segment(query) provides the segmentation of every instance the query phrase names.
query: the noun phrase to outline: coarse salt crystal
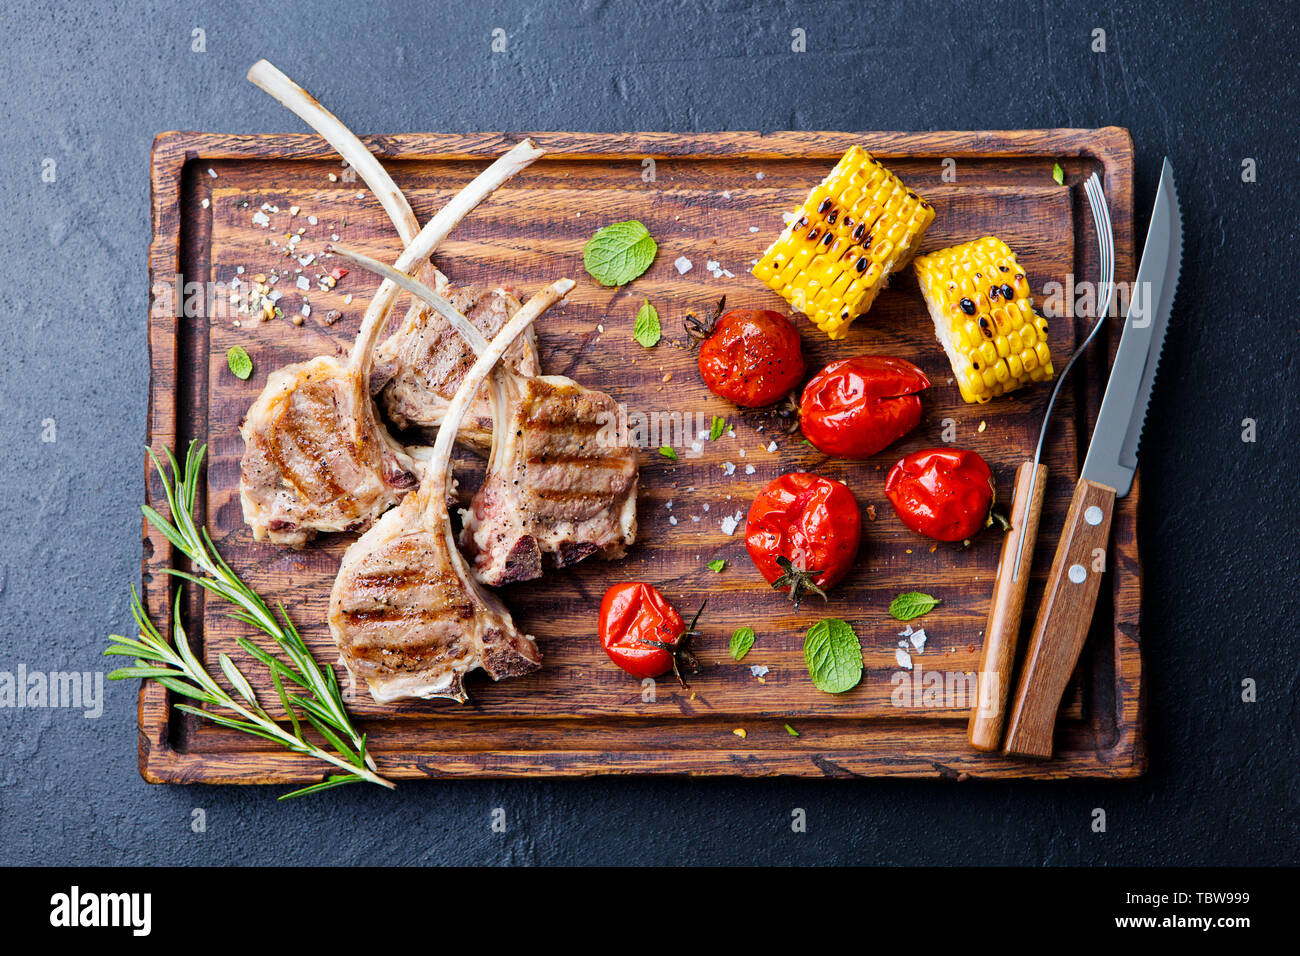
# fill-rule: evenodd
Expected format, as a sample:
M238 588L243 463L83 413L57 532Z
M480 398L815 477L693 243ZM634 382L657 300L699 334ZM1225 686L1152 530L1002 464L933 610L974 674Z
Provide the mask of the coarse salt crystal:
M209 198L205 198L201 200L201 207L204 209L208 209L211 204Z
M259 210L252 215L252 222L256 225L267 227L270 221L268 216Z
M717 270L719 267L719 262L715 260L708 260L706 263L706 268L711 271Z
M669 516L669 523L674 526L678 524L678 519L674 516Z
M703 510L707 513L710 509L710 504L706 502L706 503L703 504Z
M775 452L777 449L777 443L774 439L773 441L771 441L766 450L769 452Z
M283 293L277 290L273 290L266 298L273 304L277 303L283 296Z
M735 474L736 467L734 463L729 461L722 462L722 469L727 476L731 476Z
M239 275L243 275L245 272L245 267L239 265L236 269L236 273Z
M307 220L310 225L318 225L318 219L315 215L310 215Z
M673 505L673 500L668 500L665 505L666 510L671 510Z
M769 667L762 665L751 665L751 674L755 677L765 677L769 672Z
M919 629L910 636L911 645L916 649L918 653L923 653L927 639L926 633L924 629Z
M299 275L296 281L297 288L304 290L310 289L310 281L304 276Z
M691 450L694 454L698 454L702 453L703 447L702 443L698 441L694 441L691 446Z
M750 475L754 474L756 470L753 465L746 465L745 470L745 474Z
M304 301L302 304L300 312L304 316L310 316L311 312L311 308L308 302Z
M207 170L208 175L215 180L217 178L217 174L213 168L209 167Z
M765 172L760 171L756 173L756 179L762 181L765 177Z
M911 657L906 650L899 648L895 651L896 661L899 667L908 670L912 670L913 666Z
M306 267L315 261L315 254L309 254L303 257L299 257L298 261L301 266Z
M693 267L691 260L684 256L681 256L674 261L674 265L680 276L690 271Z
M720 525L723 532L728 535L733 534L736 528L741 522L744 516L742 512L736 512L734 515L726 516L720 521Z
M751 226L750 228L749 226L749 232L752 233L756 233L759 231L759 227L755 226Z

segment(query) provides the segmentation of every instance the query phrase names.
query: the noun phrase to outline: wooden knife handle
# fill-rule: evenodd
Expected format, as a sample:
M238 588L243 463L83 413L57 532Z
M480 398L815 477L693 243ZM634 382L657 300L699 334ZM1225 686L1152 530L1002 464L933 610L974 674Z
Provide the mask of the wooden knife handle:
M1011 528L1005 535L984 632L984 640L978 676L978 698L972 706L967 736L974 749L987 752L999 750L1023 610L1047 478L1047 467L1026 460L1017 470L1012 500ZM1017 555L1020 567L1016 572Z
M1107 547L1116 498L1115 489L1083 478L1077 484L1047 582L1010 713L1004 753L1041 757L1051 757L1054 725L1064 691L1077 662L1091 623L1102 577L1107 564Z

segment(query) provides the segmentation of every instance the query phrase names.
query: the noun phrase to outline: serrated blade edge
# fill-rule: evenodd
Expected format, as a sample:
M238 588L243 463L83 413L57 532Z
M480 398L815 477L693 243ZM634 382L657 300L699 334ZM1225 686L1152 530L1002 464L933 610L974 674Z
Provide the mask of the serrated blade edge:
M1137 453L1181 270L1182 246L1181 214L1171 165L1166 158L1163 166L1153 215L1116 356L1082 472L1083 477L1114 488L1121 498L1130 489L1137 462Z

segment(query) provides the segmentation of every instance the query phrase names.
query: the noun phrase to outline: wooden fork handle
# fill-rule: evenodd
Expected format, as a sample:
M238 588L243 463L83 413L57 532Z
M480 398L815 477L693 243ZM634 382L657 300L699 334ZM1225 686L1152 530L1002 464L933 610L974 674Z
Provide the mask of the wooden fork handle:
M1102 577L1107 565L1106 552L1116 499L1116 489L1082 478L1076 486L1061 539L1055 555L1010 712L1005 753L1050 758L1053 745L1053 730L1063 693L1076 664L1091 624Z
M1017 470L1011 508L1011 529L1005 534L984 632L984 640L977 682L978 694L972 707L968 727L968 739L974 749L987 752L999 750L1022 616L1046 485L1047 467L1026 460Z

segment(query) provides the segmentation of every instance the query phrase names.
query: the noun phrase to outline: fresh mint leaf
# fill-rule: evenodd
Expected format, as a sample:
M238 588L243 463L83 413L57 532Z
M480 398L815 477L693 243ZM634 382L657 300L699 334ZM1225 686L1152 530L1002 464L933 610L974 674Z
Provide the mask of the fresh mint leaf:
M799 732L788 723L784 724L784 726L789 735L796 737L800 736Z
M708 569L716 573L721 573L724 569L726 565L726 559L712 559L707 564Z
M1055 163L1053 170L1053 180L1059 185L1064 185L1064 171L1059 163Z
M709 441L715 441L721 437L727 426L726 421L720 417L715 415L712 420L709 435Z
M646 299L636 316L634 327L634 339L645 348L652 348L661 340L661 326L657 311Z
M612 224L597 231L584 247L584 265L590 275L603 285L612 287L625 285L644 273L654 260L658 246L647 229L640 221L630 220Z
M755 641L755 633L752 628L746 626L737 629L732 635L729 647L730 653L734 660L739 661L743 659L752 647Z
M842 620L830 618L817 622L807 631L804 648L804 655L811 679L816 687L826 693L843 693L853 688L860 682L863 670L862 651L859 639L851 626Z
M236 345L229 348L227 353L228 365L231 372L240 380L247 380L252 373L253 365L251 358L243 347Z
M668 446L661 446L658 450L659 454L664 457L675 461L678 460L678 455L672 447Z
M907 592L894 597L889 607L889 613L899 621L908 621L921 616L927 613L942 602L941 600L920 592Z

